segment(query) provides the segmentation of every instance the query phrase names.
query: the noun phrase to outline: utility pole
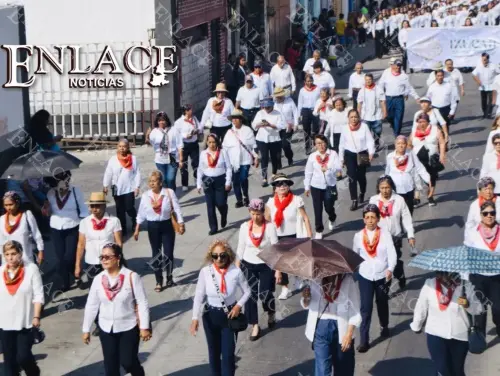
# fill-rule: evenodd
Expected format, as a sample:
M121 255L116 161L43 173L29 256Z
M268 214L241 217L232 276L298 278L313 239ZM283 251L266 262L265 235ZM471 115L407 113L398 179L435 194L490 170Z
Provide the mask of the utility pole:
M166 71L174 68L181 62L178 58L181 53L179 46L174 43L174 36L176 31L177 17L176 0L155 0L155 37L156 45L163 46L176 46L175 54L175 64L169 67L165 67ZM159 88L159 110L165 111L173 123L178 116L178 112L180 108L180 91L179 80L180 68L175 73L168 75L169 84Z

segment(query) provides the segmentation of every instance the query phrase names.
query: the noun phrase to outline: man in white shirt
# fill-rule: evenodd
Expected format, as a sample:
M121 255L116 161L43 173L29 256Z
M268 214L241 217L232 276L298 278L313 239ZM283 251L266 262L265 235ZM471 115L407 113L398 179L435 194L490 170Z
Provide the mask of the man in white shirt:
M243 86L239 89L237 94L235 108L237 109L241 109L244 115L251 124L256 114L260 108L260 102L264 97L261 90L254 84L254 79L252 75L247 75L245 80L246 80L245 86Z
M324 70L328 72L330 71L330 67L328 63L325 59L321 58L321 54L319 50L315 50L313 53L312 57L307 60L304 65L303 70L305 73L312 74L314 73L314 69L313 67L314 63L319 62L320 62Z
M294 93L296 89L296 81L293 72L292 68L286 63L284 56L280 55L278 58L276 63L271 70L270 74L270 78L274 87L274 88L279 87L290 91L290 95Z
M498 67L493 64L490 64L489 59L489 54L485 53L482 53L481 58L481 63L476 67L472 73L474 79L478 85L481 93L481 105L483 114L483 118L487 118L491 116L492 112L492 108L493 82L496 75L500 73Z
M365 75L363 72L363 66L361 62L357 62L354 69L356 71L350 75L348 89L348 96L353 102L353 108L358 108L357 98L360 90L364 87L365 83Z
M273 89L273 85L269 74L264 72L262 68L262 63L260 60L256 60L254 64L254 71L250 75L252 76L254 85L258 87L262 94L262 98L266 98L271 96Z
M455 85L449 82L444 82L444 70L438 70L435 75L437 81L429 86L426 96L431 99L433 107L438 109L449 127L449 123L454 117L459 97L457 89Z
M313 76L314 83L320 90L324 88L329 89L330 95L332 98L335 94L335 84L334 80L332 76L329 72L325 71L321 62L318 61L313 64L313 69L314 73Z
M282 88L276 87L273 94L274 96L275 104L274 108L282 114L286 124L286 128L281 130L280 131L280 135L282 144L282 148L289 166L293 166L293 157L294 155L291 147L291 143L293 132L297 129L299 122L299 115L297 107L292 98L286 96L286 91Z

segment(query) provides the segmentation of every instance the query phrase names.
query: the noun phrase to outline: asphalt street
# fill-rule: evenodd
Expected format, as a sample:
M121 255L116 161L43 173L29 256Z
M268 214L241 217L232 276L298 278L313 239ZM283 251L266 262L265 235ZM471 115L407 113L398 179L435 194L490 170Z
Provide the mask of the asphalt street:
M159 293L154 292L154 277L149 266L150 250L146 232L142 232L139 241L127 240L124 249L131 268L143 276L150 304L154 330L152 341L140 345L140 354L148 376L166 375L175 376L209 375L206 345L202 328L197 337L191 337L188 332L191 316L192 302L197 276L207 248L213 237L209 237L204 197L196 192L191 181L191 191L180 195L181 204L188 232L176 240L176 279L179 285ZM457 117L459 123L451 127L452 144L445 170L438 181L435 207L428 207L425 198L414 214L417 248L421 250L461 244L465 220L470 202L475 198L475 188L486 139L492 120L481 120L477 88L470 75L466 75L466 95L458 106ZM424 334L415 334L408 328L419 289L429 275L419 270L407 269L408 283L406 292L397 295L397 283L393 284L396 295L390 302L390 321L391 337L384 340L378 338L378 319L374 317L372 323L372 348L367 354L356 354L356 376L374 375L379 376L430 376L435 374L428 353ZM300 307L298 294L288 300L279 302L277 307L279 323L271 333L266 330L266 317L262 315L263 337L256 342L249 342L247 333L240 333L237 348L237 375L262 375L305 376L314 374L314 357L310 344L304 335L307 312ZM84 345L81 340L81 328L87 291L74 290L64 295L58 295L46 308L42 324L47 336L43 344L33 346L44 376L73 375L104 375L101 349L98 339L93 337L90 345ZM105 162L114 152L101 151L93 152L76 153L84 162L78 172L74 174L74 183L82 188L86 194L101 189ZM339 184L338 226L325 237L351 246L354 233L362 228L361 210L350 212L348 191L344 181ZM500 341L490 334L488 338L490 348L482 355L469 355L466 364L467 374L481 376L497 375L500 371ZM217 236L225 238L236 248L239 225L249 217L246 208L234 209L235 198L232 194L229 199L230 211L228 228ZM303 178L305 156L300 145L295 145L297 164L283 170L295 181L294 194L303 194ZM369 171L367 198L375 193L375 179L384 172L385 150L378 155ZM152 148L141 147L133 150L140 160L144 177L154 169ZM251 197L270 197L271 188L261 188L259 173L253 170L251 180ZM366 71L374 73L377 79L388 64L388 59L371 61L365 64ZM404 132L408 134L410 122L418 106L413 99L409 99L406 107ZM424 96L426 74L411 74L411 81L419 94ZM341 93L346 93L348 74L335 79ZM57 288L57 281L46 286L47 297L52 298ZM392 131L384 124L384 138L389 145L393 142ZM311 198L305 198L306 209L311 218L313 214ZM55 261L48 255L47 270L55 268ZM409 260L407 244L405 244L405 261Z

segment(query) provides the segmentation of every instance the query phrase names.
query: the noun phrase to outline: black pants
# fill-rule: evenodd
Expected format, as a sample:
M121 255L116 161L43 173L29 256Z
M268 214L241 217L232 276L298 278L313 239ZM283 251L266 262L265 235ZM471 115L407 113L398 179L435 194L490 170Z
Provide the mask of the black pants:
M173 228L171 220L157 221L148 221L147 224L148 236L152 251L152 259L149 265L154 269L155 274L156 284L163 284L163 270L166 270L167 281L172 279L172 274L174 263L175 232Z
M490 116L493 108L492 97L492 91L486 91L482 90L480 91L481 95L481 105L482 111L484 116Z
M437 107L432 107L438 109L443 118L448 126L449 128L450 122L449 116L451 109L451 105L449 106L447 106L439 108Z
M132 229L135 230L136 221L137 213L135 206L135 196L134 191L126 194L113 197L115 201L116 209L116 213L119 220L121 224L123 234L127 234L127 228L126 213L131 218L132 224Z
M19 331L15 331L3 330L1 334L1 340L4 359L4 370L3 375L8 376L19 376L19 369L23 369L27 376L36 376L40 375L40 370L37 364L34 356L32 352L33 338L32 329L23 329Z
M402 61L403 65L403 69L406 71L407 71L407 67L408 61L407 50L405 49L407 48L403 49Z
M397 256L397 263L393 273L394 277L400 281L405 279L404 267L404 263L401 259L402 255L402 237L392 237L395 248Z
M373 307L373 298L375 294L375 298L380 325L383 328L388 327L389 317L388 290L389 292L388 284L384 278L376 281L371 281L366 279L360 275L357 276L360 292L360 311L362 318L362 322L360 328L360 345L369 345L369 336Z
M341 133L334 133L333 136L333 145L330 145L333 150L337 153L339 152L339 145L340 141Z
M183 155L183 166L181 169L181 183L183 187L188 187L188 175L189 177L187 161L189 157L191 160L191 166L193 173L194 181L196 181L197 175L197 171L199 164L199 157L200 151L198 142L184 142Z
M305 135L304 134L306 153L309 154L312 147L312 135L319 133L319 118L313 115L313 109L307 108L303 108L301 111L302 120L302 124Z
M357 29L358 31L358 38L359 44L363 44L366 43L366 35L367 37L366 29L363 27L361 27Z
M286 158L287 158L288 162L292 162L293 161L293 157L294 155L291 146L291 142L293 134L293 130L292 132L288 132L285 130L280 130L281 145L284 153Z
M227 200L228 194L225 188L226 174L216 177L211 177L203 176L203 186L207 209L207 213L210 230L214 232L218 232L218 223L216 213L216 208L217 208L222 218L227 219L228 209Z
M359 92L360 89L353 89L352 92L353 105L353 109L356 109L357 111L358 106L358 102L357 100Z
M280 284L278 285L284 286L288 286L289 282L289 278L287 273L282 273L282 279ZM293 238L294 239L296 238L296 234L291 235L279 236L278 235L278 240L285 239Z
M253 121L260 108L247 109L243 109L243 108L241 109L244 115L247 119L248 120L248 124L252 124Z
M144 370L139 360L138 355L140 337L139 336L139 329L137 326L128 331L116 333L107 333L101 329L99 335L103 353L105 373L106 376L120 376L120 365L126 371L124 372L133 376L144 376L145 374Z
M359 166L357 162L357 154L349 151L345 149L344 155L344 159L347 169L347 173L349 180L349 189L351 200L358 200L358 195L357 186L359 183L360 193L365 194L367 185L366 174L367 166Z
M336 220L335 203L337 196L337 187L328 187L325 189L320 189L310 186L311 194L313 202L314 213L315 219L315 229L317 233L321 233L324 231L323 218L323 206L328 216L329 221L333 222Z
M484 335L486 331L487 315L487 306L491 305L492 316L493 322L496 326L497 334L500 334L500 275L494 276L485 276L477 274L471 274L469 278L470 282L474 285L477 297L484 306L484 310L482 314L475 317L475 323L478 328Z
M237 171L233 171L232 180L233 186L233 190L236 198L238 202L242 202L244 198L248 200L249 198L249 184L248 179L249 175L250 165L240 165L240 167Z
M414 190L412 190L408 192L403 194L399 193L398 194L404 198L405 202L408 207L411 214L413 214L414 208Z
M221 127L217 127L213 126L209 131L219 137L220 141L221 144L226 134L232 127L232 125L227 125L229 126Z
M259 299L262 303L263 310L268 313L275 313L275 301L274 297L275 283L274 273L272 269L264 263L260 264L253 264L243 260L241 263L243 271L251 289L251 295L245 304L245 313L248 319L249 325L254 325L258 324L258 308L257 303Z
M59 264L58 272L63 281L62 288L64 290L69 288L71 284L70 281L74 275L76 259L76 251L78 243L79 233L79 226L69 229L58 230L51 228L51 236L57 258L58 258Z
M260 141L256 141L261 157L261 166L262 178L267 181L268 177L268 171L269 159L271 159L272 171L273 175L277 173L279 166L279 162L281 158L281 141L271 142L268 143Z
M375 33L375 53L377 58L382 58L385 52L384 42L385 40L385 34L384 30L377 30Z

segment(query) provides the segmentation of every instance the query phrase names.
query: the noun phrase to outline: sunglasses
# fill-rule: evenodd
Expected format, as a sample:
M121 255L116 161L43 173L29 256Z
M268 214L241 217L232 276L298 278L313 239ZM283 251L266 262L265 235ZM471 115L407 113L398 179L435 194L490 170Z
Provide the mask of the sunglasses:
M102 255L100 256L99 257L100 261L108 261L113 259L116 257L113 255Z
M290 185L286 182L279 182L275 184L276 187L280 187L285 186L283 187L287 187Z
M490 216L495 217L496 215L496 211L483 211L481 214L485 217Z
M500 145L500 142L494 142L493 144L496 146Z
M211 256L213 260L217 260L218 259L223 260L227 259L228 255L227 253L223 252L224 253L216 254L212 253Z
M102 206L99 204L94 204L90 205L90 208L99 208Z

